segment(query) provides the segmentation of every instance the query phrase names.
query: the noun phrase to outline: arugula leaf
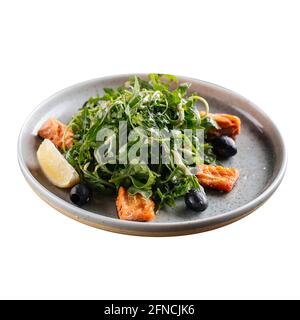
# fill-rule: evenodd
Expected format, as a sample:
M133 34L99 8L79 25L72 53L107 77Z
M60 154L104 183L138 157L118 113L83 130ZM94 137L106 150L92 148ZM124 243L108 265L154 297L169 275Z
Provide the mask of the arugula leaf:
M220 129L219 125L217 123L212 117L208 115L209 116L207 116L203 119L201 121L201 125L204 129L208 130L213 129Z

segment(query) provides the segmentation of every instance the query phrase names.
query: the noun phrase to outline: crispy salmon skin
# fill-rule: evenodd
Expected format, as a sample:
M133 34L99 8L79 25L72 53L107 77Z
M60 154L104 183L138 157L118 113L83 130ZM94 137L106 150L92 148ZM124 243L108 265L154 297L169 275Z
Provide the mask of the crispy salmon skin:
M130 195L125 188L121 186L118 191L118 195L116 201L118 215L121 220L140 221L150 221L154 219L155 215L154 209L155 205L151 199L146 199L140 194Z
M48 139L52 141L56 147L60 149L63 148L63 144L67 150L68 149L73 145L73 131L69 128L67 128L65 124L54 118L49 118L43 125L38 132L39 136L45 139ZM63 138L64 140L64 144L63 143Z
M234 168L228 168L220 166L204 165L206 164L198 166L198 171L196 175L201 185L204 187L226 192L230 192L233 188L237 181L239 176L238 170Z

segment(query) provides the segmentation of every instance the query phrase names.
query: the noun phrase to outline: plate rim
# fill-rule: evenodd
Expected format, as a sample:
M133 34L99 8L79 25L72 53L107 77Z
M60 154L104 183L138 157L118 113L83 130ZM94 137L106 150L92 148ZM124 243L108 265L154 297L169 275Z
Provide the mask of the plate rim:
M287 153L285 144L281 134L276 124L262 109L245 97L231 90L216 84L194 78L177 75L177 77L185 81L197 82L210 88L220 90L225 93L243 100L253 109L265 118L272 127L277 136L276 140L282 152L282 157L280 160L278 172L277 174L263 192L259 196L247 203L239 207L219 215L199 220L167 222L150 222L144 223L133 221L119 220L121 219L100 215L78 207L62 199L54 194L41 184L31 173L27 167L22 154L22 140L26 126L36 112L55 97L82 86L94 83L117 79L123 77L129 77L135 75L143 77L148 75L145 73L132 73L128 74L118 74L95 78L74 84L56 92L40 103L29 115L22 126L18 137L17 152L18 162L22 173L28 183L41 198L57 210L78 221L102 229L119 233L138 235L163 236L189 234L205 231L209 226L209 230L217 228L221 224L226 225L242 218L251 213L268 200L278 187L283 179L287 165Z

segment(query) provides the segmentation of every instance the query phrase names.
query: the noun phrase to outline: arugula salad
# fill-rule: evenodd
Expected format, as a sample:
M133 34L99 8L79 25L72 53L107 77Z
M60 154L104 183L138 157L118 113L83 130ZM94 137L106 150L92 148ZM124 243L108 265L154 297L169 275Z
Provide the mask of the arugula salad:
M70 188L70 200L80 207L92 199L92 191L96 190L116 196L116 205L119 218L124 220L145 221L153 220L157 211L163 206L175 206L177 198L184 197L187 208L196 211L204 211L208 205L208 200L204 190L208 188L228 192L232 190L239 176L238 170L234 168L226 168L221 165L221 160L233 156L237 153L235 140L240 131L240 119L234 115L209 113L209 103L200 95L193 91L189 83L179 83L175 76L164 74L149 74L147 79L142 79L136 76L130 78L119 88L104 88L102 93L89 98L66 125L51 117L39 130L38 135L44 139L38 151L38 160L44 172L51 182L60 188ZM44 163L52 157L56 159L50 163Z

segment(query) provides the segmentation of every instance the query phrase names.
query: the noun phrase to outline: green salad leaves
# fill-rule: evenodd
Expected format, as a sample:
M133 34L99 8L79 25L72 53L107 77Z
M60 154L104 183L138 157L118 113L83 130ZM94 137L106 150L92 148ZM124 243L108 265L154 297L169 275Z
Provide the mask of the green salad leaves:
M116 192L121 184L132 194L139 193L148 198L152 197L159 206L165 204L174 207L176 198L184 195L192 188L201 188L197 179L191 172L197 163L215 163L216 160L210 144L202 141L203 154L199 154L197 148L197 134L185 135L185 129L195 130L200 129L206 130L219 127L208 115L208 105L205 99L195 93L187 94L190 87L189 83L179 83L175 76L169 75L149 74L149 79L145 80L135 77L130 78L124 85L118 88L105 88L103 95L90 98L79 110L74 116L68 125L74 132L74 145L64 153L67 160L90 186L103 192ZM153 131L154 130L166 131L175 130L180 138L191 147L190 155L195 165L190 165L176 150L170 152L172 156L169 163L164 163L163 158L157 158L154 164L150 159L155 139L164 147L164 137L153 138ZM149 158L148 162L136 163L132 162L124 163L124 156L123 152L128 151L139 141L149 152L144 153ZM117 146L120 151L116 156L116 161L100 162L98 150L103 145L107 146L107 154ZM126 144L120 145L120 122L126 123L128 132L133 129L138 133L134 139L128 140ZM99 131L104 128L108 129L116 138L115 146L109 136L103 142L97 139ZM149 135L152 139L141 140ZM199 110L204 111L201 117ZM137 152L138 157L143 152ZM176 142L172 141L170 147ZM180 151L185 152L184 147Z

